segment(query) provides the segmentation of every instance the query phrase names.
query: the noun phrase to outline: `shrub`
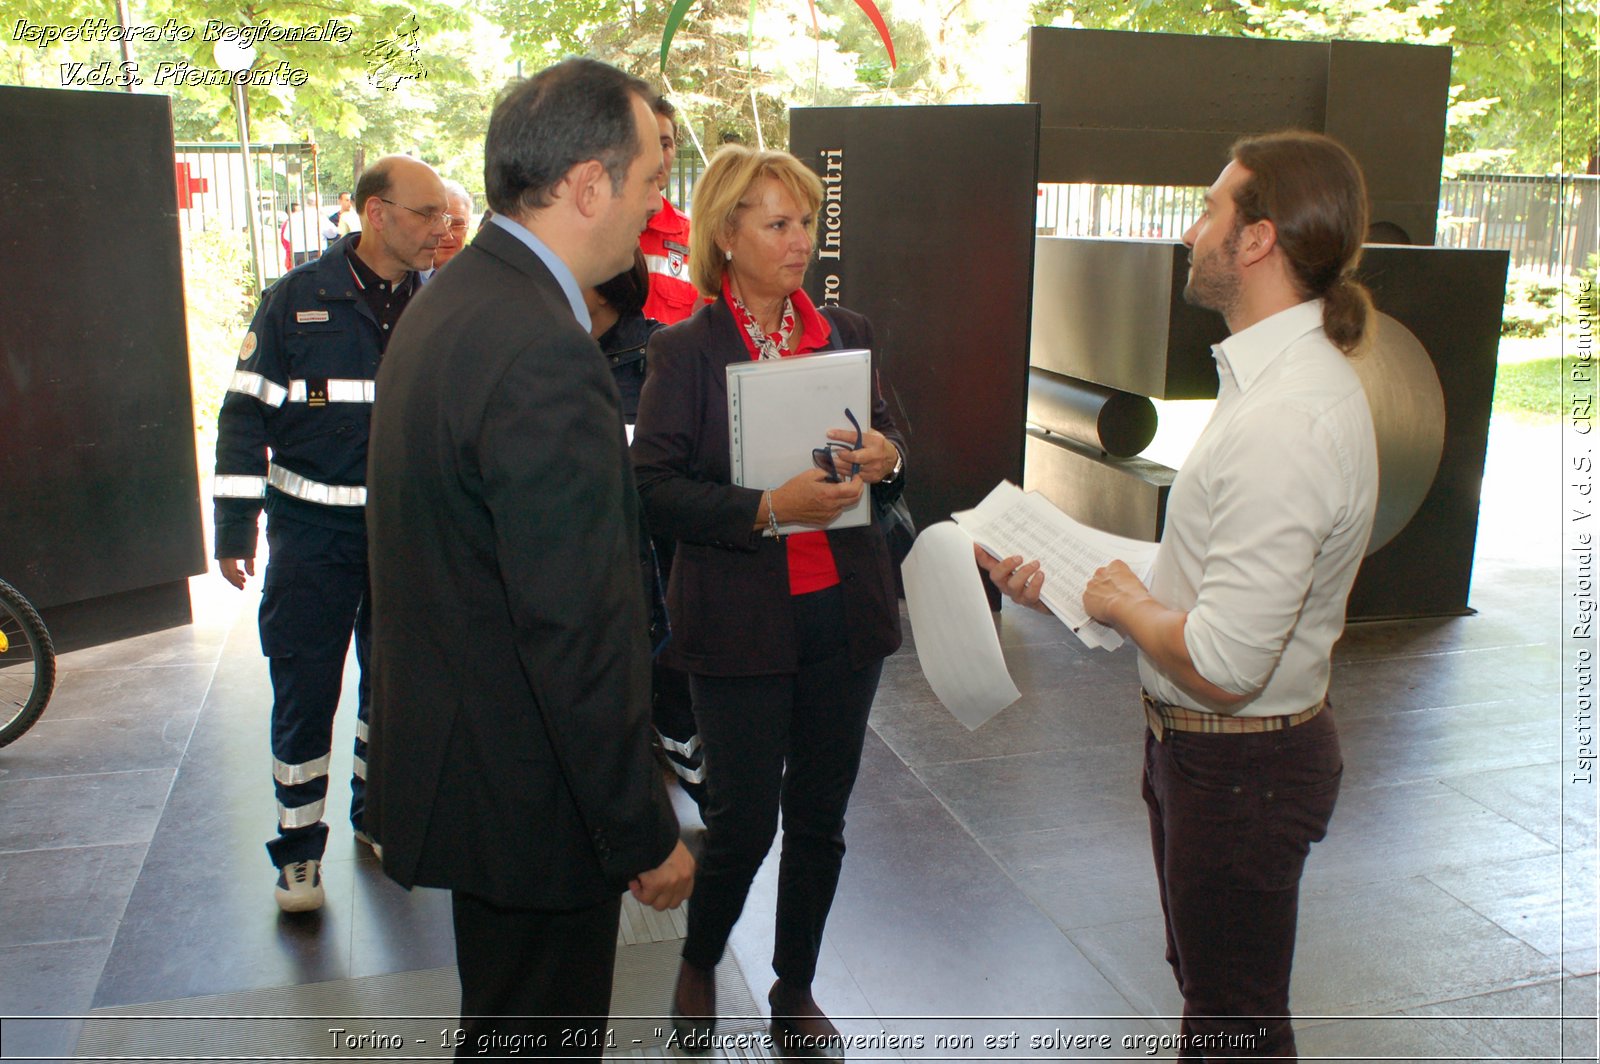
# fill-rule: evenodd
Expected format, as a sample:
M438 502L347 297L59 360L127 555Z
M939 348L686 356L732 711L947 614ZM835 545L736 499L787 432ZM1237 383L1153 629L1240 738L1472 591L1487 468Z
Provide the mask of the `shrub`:
M195 424L201 468L210 468L209 454L214 448L217 415L254 308L250 293L250 261L247 235L242 229L187 232L185 259L185 295Z

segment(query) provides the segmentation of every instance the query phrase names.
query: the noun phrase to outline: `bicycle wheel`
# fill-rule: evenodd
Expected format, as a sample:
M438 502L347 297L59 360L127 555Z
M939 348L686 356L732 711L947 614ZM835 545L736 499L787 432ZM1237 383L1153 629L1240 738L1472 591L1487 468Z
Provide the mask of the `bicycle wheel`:
M39 614L23 595L4 581L0 581L0 747L10 744L27 731L42 714L52 694L55 677L55 657L52 643Z

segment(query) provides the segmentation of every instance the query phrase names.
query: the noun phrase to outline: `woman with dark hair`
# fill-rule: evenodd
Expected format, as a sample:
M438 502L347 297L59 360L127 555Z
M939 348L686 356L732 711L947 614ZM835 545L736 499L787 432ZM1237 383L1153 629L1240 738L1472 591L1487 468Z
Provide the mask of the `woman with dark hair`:
M867 319L839 307L816 309L800 286L813 256L822 189L817 176L788 154L728 145L715 156L695 188L690 272L700 293L716 301L653 337L632 454L641 497L652 528L679 541L667 597L674 632L662 659L687 671L706 762L705 846L671 1011L681 1047L706 1052L716 1020L714 970L783 816L771 1003L773 1033L781 1052L831 1058L841 1057L841 1038L810 993L822 936L845 854L843 826L883 660L900 645L899 615L888 548L878 524L831 530L829 526L868 489L879 503L891 503L901 493L904 445L877 387L863 430L829 429L829 438L842 441L830 472L815 467L800 453L806 469L770 491L734 485L731 480L726 366L751 360L875 346ZM802 524L814 531L779 536L779 524Z
M649 276L642 252L636 251L633 267L586 291L583 297L591 318L591 332L607 359L618 388L624 420L629 426L634 423L646 370L645 351L647 341L663 323L644 317L643 309L648 293Z

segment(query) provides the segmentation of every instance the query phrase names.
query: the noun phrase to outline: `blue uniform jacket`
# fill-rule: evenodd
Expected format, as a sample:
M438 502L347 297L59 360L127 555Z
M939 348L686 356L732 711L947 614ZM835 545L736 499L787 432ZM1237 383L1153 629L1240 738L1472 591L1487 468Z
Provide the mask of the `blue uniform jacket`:
M261 509L328 527L363 532L368 438L376 374L383 347L382 330L355 281L350 264L351 237L334 243L322 257L292 270L266 291L252 322L220 412L214 484L216 558L254 558Z

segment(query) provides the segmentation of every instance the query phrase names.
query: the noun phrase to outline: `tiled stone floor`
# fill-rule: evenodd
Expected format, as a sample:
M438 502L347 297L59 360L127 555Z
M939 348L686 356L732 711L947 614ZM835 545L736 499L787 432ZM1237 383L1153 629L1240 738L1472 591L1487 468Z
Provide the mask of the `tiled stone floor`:
M1559 459L1554 427L1494 423L1469 617L1353 626L1337 651L1334 686L1348 769L1329 839L1315 848L1306 873L1294 998L1306 1060L1596 1060L1595 793L1564 782L1561 639ZM1141 730L1131 655L1085 652L1050 619L1007 607L999 616L1001 638L1024 699L972 734L934 702L909 645L887 665L847 832L850 849L815 991L848 1034L922 1037L925 1049L857 1053L857 1057L1152 1057L1141 1042L1172 1031L1179 1000L1166 967L1137 776ZM274 816L264 739L268 684L253 625L254 594L237 595L213 575L194 580L195 624L63 656L57 698L34 732L0 753L0 1011L5 1059L71 1058L87 1010L435 968L453 961L447 898L432 891L404 892L386 880L336 816L328 857L328 908L310 921L277 916L263 843ZM734 937L733 953L759 1003L767 983L775 870L768 861ZM1110 1050L1028 1050L1030 1035L1111 1039ZM335 751L350 749L354 713L341 711ZM934 1050L939 1035L973 1037L972 1049Z

